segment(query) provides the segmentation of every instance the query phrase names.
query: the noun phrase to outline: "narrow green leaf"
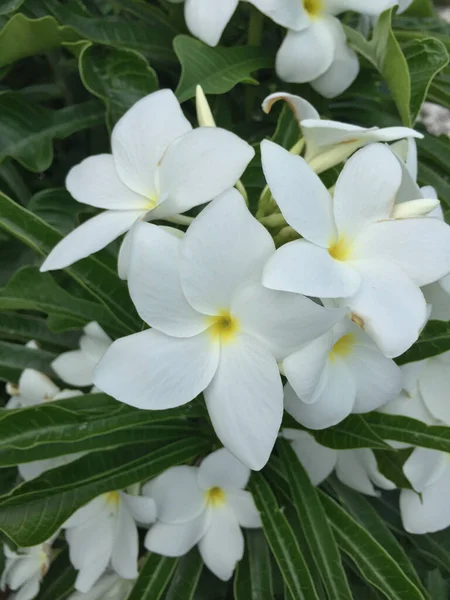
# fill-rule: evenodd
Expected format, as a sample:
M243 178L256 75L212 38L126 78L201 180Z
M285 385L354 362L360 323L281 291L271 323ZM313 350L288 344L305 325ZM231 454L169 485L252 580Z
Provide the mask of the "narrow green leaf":
M352 559L364 578L377 588L390 600L426 600L425 596L377 540L335 501L324 493L320 491L320 498L334 531L339 547Z
M296 455L290 444L287 440L279 440L278 444L281 462L285 476L288 482L298 517L313 558L320 573L329 598L340 600L352 600L352 596L342 564L340 553L319 498L316 488L311 483L308 475Z
M450 322L438 321L429 321L425 327L416 343L400 357L395 361L399 364L404 364L428 358L450 350Z
M128 600L159 600L162 596L176 568L179 559L161 556L156 554L149 554L146 558L137 580L127 599Z
M103 123L104 113L102 105L96 100L74 105L57 110L49 110L29 101L18 92L5 92L0 95L0 109L2 116L0 124L0 162L9 157L14 159L27 169L34 172L42 172L49 168L53 161L52 139L65 139L74 133Z
M443 577L438 569L436 569L427 573L427 588L429 592L430 598L433 600L448 600L448 596L450 591L449 583Z
M303 555L293 531L283 512L282 508L278 505L275 495L264 477L261 473L253 473L250 483L250 488L257 507L260 512L264 533L287 586L294 600L318 600L318 595Z
M60 26L52 16L47 16L36 19L31 19L20 13L18 13L10 18L9 20L0 31L0 67L4 66L23 58L46 52L60 46L62 42L76 41L80 36L70 27ZM4 13L5 7L0 7L0 14ZM19 4L13 1L6 4Z
M230 90L239 83L246 83L257 84L256 80L251 77L252 73L263 68L273 67L273 57L260 47L250 46L227 48L222 47L212 48L189 36L181 35L176 37L173 43L175 51L182 67L182 74L176 92L179 101L183 102L195 96L195 88L199 83L206 94L224 94Z
M50 363L56 358L56 354L38 349L27 348L24 344L16 344L0 340L0 380L17 383L22 372L25 368L31 368L42 372L51 376L53 373L50 367Z
M24 0L0 0L0 15L8 14L15 11L16 10L23 4Z
M17 487L7 494L0 497L0 530L18 546L30 546L38 544L47 539L63 524L72 513L92 499L106 492L122 489L132 484L153 478L168 468L180 464L184 464L209 451L210 447L208 442L200 438L187 438L164 446L147 444L143 444L89 454L66 466L45 472L39 477Z
M422 185L430 185L435 188L436 191L440 200L446 209L450 209L450 184L437 169L434 162L433 163L422 160L419 163L418 182Z
M245 551L243 559L238 563L234 579L234 600L273 600L274 596L273 589L272 572L270 551L262 531L258 530L247 530L245 533Z
M164 600L194 600L199 580L203 570L203 561L197 549L198 548L194 548L185 556L180 559L172 578L166 594Z
M87 43L79 55L79 69L81 78L86 88L105 103L107 111L107 125L111 129L118 120L135 102L158 89L158 80L155 72L150 66L144 56L134 50L97 46Z
M17 464L59 456L75 452L99 450L103 450L122 445L149 442L166 442L195 435L195 426L190 424L188 419L197 416L202 408L194 403L176 409L157 411L142 411L119 402L104 394L89 394L19 409L12 409L0 412L0 467L13 466Z
M18 341L25 343L31 340L41 343L47 344L60 350L66 350L75 348L78 344L79 334L74 332L59 334L55 334L50 332L44 319L26 314L2 311L0 313L0 336L4 339ZM1 289L0 291L0 307L1 305Z

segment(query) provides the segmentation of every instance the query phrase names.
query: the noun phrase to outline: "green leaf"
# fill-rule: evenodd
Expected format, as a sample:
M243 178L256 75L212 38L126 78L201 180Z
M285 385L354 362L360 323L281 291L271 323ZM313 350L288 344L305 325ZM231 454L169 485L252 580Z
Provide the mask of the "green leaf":
M429 321L422 332L417 342L401 356L395 361L399 364L404 364L424 359L435 356L450 350L450 322L438 321Z
M51 15L36 19L31 19L20 13L13 16L9 20L0 31L0 67L7 65L25 57L32 56L46 52L58 47L64 42L72 42L78 40L79 36L71 27L59 26L56 20ZM0 7L0 14L4 11Z
M400 441L413 446L423 447L450 453L450 427L444 426L431 426L415 419L403 416L390 415L377 412L373 412L365 415L366 420L375 432L386 440Z
M321 500L333 529L339 546L354 562L363 577L379 590L390 600L426 600L425 597L417 586L377 540L336 502L323 492L319 492Z
M15 11L16 10L23 4L24 0L0 0L0 15L8 14Z
M447 581L442 576L438 569L435 569L427 574L427 588L429 592L431 600L448 600L449 585Z
M70 561L68 549L59 554L55 560L51 564L49 572L45 576L42 582L39 594L36 600L65 600L74 590L74 585L76 577L76 572Z
M289 150L297 143L302 135L298 122L289 106L283 102L283 106L278 119L276 129L271 139L275 143Z
M51 225L61 233L65 235L72 231L75 227L79 225L78 216L82 213L92 210L87 206L75 201L69 193L63 187L43 190L34 195L28 204L27 208L32 212Z
M170 580L179 560L178 558L174 558L166 557L155 554L149 554L145 560L143 567L140 571L139 576L132 590L126 600L159 600L162 596Z
M413 489L411 484L405 475L403 469L404 464L411 454L414 448L403 448L388 451L374 450L374 452L378 468L381 474L394 483L398 488Z
M253 473L250 482L250 489L252 493L257 507L260 512L264 533L289 591L295 600L318 600L318 596L310 573L294 533L281 508L278 504L275 495L264 477L261 473Z
M30 102L18 92L5 92L0 94L0 109L2 116L0 127L0 162L9 157L13 158L29 171L42 172L49 168L53 161L52 139L65 139L74 133L103 123L104 113L101 104L94 100L56 110L50 110Z
M150 444L143 444L89 454L66 466L45 472L40 477L19 486L7 494L0 497L0 530L18 546L30 546L38 544L49 538L67 519L72 513L92 499L104 493L121 489L138 482L153 478L168 468L180 464L184 464L209 451L210 444L201 438L188 438L166 445L156 447Z
M79 335L76 333L55 334L50 332L44 319L26 314L2 311L0 313L0 336L3 338L20 342L25 343L32 339L39 343L47 344L61 351L75 348L77 346ZM0 291L0 307L1 305L1 289Z
M83 38L96 43L114 47L127 48L141 52L151 60L169 63L176 63L175 56L171 47L172 39L171 30L162 26L161 22L158 27L149 27L147 23L140 21L133 21L114 16L114 17L105 16L98 18L91 16L85 16L72 11L69 7L58 0L43 0L43 3L50 13L60 22L72 28Z
M194 600L199 580L203 570L203 561L197 549L198 548L194 548L186 555L180 559L165 596L164 600Z
M110 130L118 120L135 102L158 89L158 80L155 72L150 66L144 56L133 50L107 47L88 44L82 50L79 56L79 65L80 75L84 85L90 92L104 101L107 111L107 124Z
M274 596L273 590L272 571L270 556L270 551L262 531L258 530L249 530L245 532L245 551L243 559L237 565L234 581L234 600L273 600Z
M137 315L129 296L125 282L119 280L116 273L102 262L95 256L89 256L64 270L79 283L98 301L103 304L109 315L109 326L122 334L131 333L141 328L141 322ZM4 229L30 247L39 255L47 255L62 238L61 234L47 223L0 192L0 228ZM93 319L85 317L85 322Z
M51 376L53 373L50 367L50 363L56 358L56 354L38 349L27 348L26 346L3 341L0 340L0 380L17 383L23 370L27 368L31 368L39 371Z
M226 48L222 47L212 48L189 36L181 35L176 37L173 43L176 54L181 64L182 70L181 77L176 92L179 101L183 102L195 96L196 85L200 84L206 94L224 94L241 82L246 83L257 84L256 80L251 77L252 73L260 69L273 67L273 55L264 51L261 47L249 46Z
M403 52L392 30L392 16L396 6L383 12L380 16L374 29L372 40L368 42L362 34L346 26L346 32L351 46L371 63L380 73L386 81L404 124L410 127L414 124L433 78L448 64L449 58L445 47L440 41L433 38L415 39L410 41Z
M121 403L103 394L89 394L28 407L0 412L0 467L13 466L21 463L50 458L76 452L108 449L122 445L146 442L165 442L190 436L196 433L195 425L189 423L188 419L201 415L202 407L194 403L172 410L150 411L140 410Z
M282 467L289 486L298 517L313 558L319 571L329 598L335 598L352 600L352 596L343 567L339 551L324 510L320 502L316 488L312 485L308 475L296 455L290 444L287 440L279 440L278 445Z

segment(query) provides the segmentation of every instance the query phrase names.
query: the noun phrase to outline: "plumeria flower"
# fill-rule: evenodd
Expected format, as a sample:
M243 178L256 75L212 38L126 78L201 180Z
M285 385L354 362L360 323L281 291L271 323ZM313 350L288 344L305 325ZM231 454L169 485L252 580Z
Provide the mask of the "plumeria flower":
M365 413L376 409L397 397L402 388L402 375L400 369L393 360L385 357L370 338L358 327L347 318L331 330L283 360L282 367L289 383L285 387L285 409L301 424L311 429L323 429L337 424L351 413Z
M310 82L313 88L325 97L335 97L347 89L359 74L359 63L356 53L348 47L344 30L340 22L335 15L348 10L377 16L391 4L392 0L323 0L303 0L303 17L301 27L293 28L288 24L289 30L278 52L276 59L276 72L282 80L293 83L303 83Z
M138 224L133 235L128 282L131 296L141 318L153 328L124 338L113 343L97 366L94 375L94 382L100 389L121 401L138 408L158 410L172 408L187 403L203 391L213 427L222 443L251 469L261 469L267 461L276 439L283 414L283 390L277 363L303 343L319 336L335 324L345 312L335 309L329 310L300 295L276 292L265 288L259 283L263 266L275 250L272 238L265 228L251 215L239 193L233 189L208 205L193 222L182 240L151 224Z
M186 0L184 10L187 27L192 34L210 46L216 46L220 39L225 28L231 19L239 3L239 0ZM275 22L285 27L298 28L303 27L304 17L301 0L246 0ZM185 0L168 0L173 3L180 3Z
M80 349L66 352L58 356L50 365L60 379L70 385L84 387L92 385L93 381L93 371L98 362L112 342L112 341L97 322L90 322L83 329L84 333L81 337L79 343Z
M237 562L242 559L244 551L244 540L241 527L252 528L261 528L260 517L250 492L244 490L250 477L250 470L225 449L223 448L206 457L199 467L181 466L171 468L144 486L143 492L155 500L157 507L158 521L151 527L145 539L145 545L148 550L167 556L183 556L197 544L203 560L208 568L219 578L226 581L231 578Z
M109 566L123 579L134 579L138 576L137 565L139 546L137 524L148 525L156 520L156 505L152 499L141 496L133 496L121 491L114 491L99 496L75 512L62 527L66 529L66 538L69 546L70 560L78 573L75 585L75 589L85 594L92 588Z
M402 354L415 342L428 316L426 303L420 287L436 281L450 272L450 229L444 222L431 218L393 219L394 200L402 179L402 172L398 159L386 145L372 144L360 150L347 161L337 181L333 199L319 178L302 158L291 154L273 142L263 141L262 146L262 162L265 175L273 196L288 224L305 238L285 244L269 259L263 273L263 284L269 288L304 294L315 297L336 299L351 310L353 320L374 340L385 356L392 358Z
M6 545L4 545L4 552L6 560L4 570L0 582L0 588L3 592L8 588L14 592L13 596L9 596L10 600L31 600L37 596L39 592L41 582L50 567L51 545L58 534L55 534L50 540L36 546L24 548L20 548L14 552Z
M89 592L84 593L77 591L70 595L68 600L126 600L135 582L135 580L123 579L113 572L103 575L94 585Z
M396 486L379 471L374 453L369 449L335 450L319 444L309 432L287 428L282 431L281 436L290 441L297 456L308 474L313 485L320 485L334 470L340 482L361 493L372 496L378 496L380 492L376 489L393 490Z
M63 268L103 248L130 228L138 220L167 219L209 201L226 190L233 187L254 155L252 147L232 133L219 128L204 128L192 129L172 91L167 89L150 94L133 105L114 127L111 139L112 154L93 155L71 169L66 180L67 189L78 202L107 210L82 224L57 244L42 265L41 272Z
M297 120L306 144L305 158L315 172L320 173L340 163L345 160L358 149L374 142L388 142L405 138L423 138L422 134L412 129L404 127L390 127L381 129L377 127L365 128L336 121L321 119L319 113L309 102L298 96L291 94L280 92L269 95L264 101L262 107L265 113L269 113L274 103L283 99L289 106Z

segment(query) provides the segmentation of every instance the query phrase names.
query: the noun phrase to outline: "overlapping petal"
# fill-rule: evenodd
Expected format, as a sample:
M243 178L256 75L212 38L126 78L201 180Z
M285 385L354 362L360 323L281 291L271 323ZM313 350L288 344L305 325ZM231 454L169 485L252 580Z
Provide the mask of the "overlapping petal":
M250 469L229 452L226 448L221 448L207 456L202 462L198 470L197 480L200 487L206 489L217 486L223 488L232 488L241 489L245 488L250 477Z
M323 446L317 442L311 434L305 431L290 429L283 429L283 436L287 439L291 440L294 451L308 474L312 484L317 485L323 482L331 473L335 468L338 455L336 450Z
M206 43L211 46L216 46L219 41L226 26L230 20L238 4L239 0L222 0L218 3L207 0L186 0L185 7L185 17L186 23L191 33Z

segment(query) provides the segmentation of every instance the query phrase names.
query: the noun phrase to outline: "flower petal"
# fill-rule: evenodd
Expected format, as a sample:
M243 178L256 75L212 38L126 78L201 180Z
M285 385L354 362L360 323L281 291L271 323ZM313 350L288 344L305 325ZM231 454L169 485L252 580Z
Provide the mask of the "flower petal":
M127 579L135 579L138 575L138 565L139 543L137 526L131 515L125 507L121 505L118 512L116 523L116 528L114 534L114 540L111 561L112 567L120 577Z
M233 488L242 489L246 487L250 476L250 469L242 463L224 447L207 456L202 462L198 470L198 482L201 488L206 489L216 486L226 488Z
M229 310L233 294L239 286L249 280L259 276L263 266L274 250L274 243L269 233L249 212L242 197L235 189L222 195L203 210L190 226L181 244L180 275L183 292L191 305L203 314L216 315L222 310Z
M366 260L352 263L360 272L362 279L360 290L349 300L344 301L363 323L362 328L376 343L385 356L392 358L398 356L407 350L417 339L427 319L427 312L426 303L422 293L403 271L388 261Z
M302 3L297 0L285 0L281 2L278 0L248 0L256 7L273 21L278 24L284 27L295 30L299 30L309 26L310 19Z
M205 511L193 519L179 524L166 523L158 521L152 526L146 535L144 545L150 551L164 556L175 557L182 556L186 554L195 546L204 535L208 527L209 523L208 513Z
M80 350L75 350L60 354L51 364L52 368L61 380L70 385L84 387L92 384L93 373L96 363L85 353Z
M31 579L24 584L12 597L16 600L30 600L34 599L37 595L40 588L41 575L42 574L38 573Z
M190 338L173 338L152 329L119 339L113 343L97 366L94 372L94 383L98 388L125 403L138 408L154 410L167 409L182 405L194 399L210 382L216 371L219 358L219 348L207 332Z
M315 340L307 344L301 349L284 359L283 364L283 369L284 373L295 392L302 401L308 404L315 401L317 398L318 387L323 375L328 358L328 356L333 344L333 337L331 331L319 337Z
M441 477L447 466L448 456L443 452L420 447L415 449L403 465L403 471L416 492L422 493L428 487L432 485Z
M80 569L75 582L75 589L80 592L85 593L89 592L91 588L95 585L99 578L100 578L107 568L111 557L104 553L96 559L87 564L81 569Z
M392 359L385 357L377 347L366 347L356 344L353 350L345 359L346 365L349 369L356 383L356 396L355 403L352 413L365 413L376 409L395 399L399 394L402 388L403 379L401 370Z
M328 16L320 19L312 20L309 26L299 31L289 30L276 56L276 73L284 81L294 83L303 83L312 81L324 73L331 65L335 49L335 43L331 31L330 23L334 17Z
M340 422L350 414L354 406L356 391L355 381L350 372L342 361L333 362L329 360L324 374L326 378L320 396L312 403L305 403L297 396L289 382L285 387L284 403L286 411L301 424L310 429L324 429Z
M244 551L244 538L240 527L232 511L226 505L222 507L211 510L211 523L203 538L199 541L199 550L203 560L210 571L223 581L228 581L232 576L237 562L242 559Z
M8 574L8 587L12 590L16 590L26 583L26 582L34 577L39 573L40 567L39 562L35 560L33 556L27 556L25 557L21 557L14 562Z
M408 533L417 534L431 533L442 530L450 526L450 506L448 500L450 493L450 469L448 465L446 470L439 479L431 486L425 489L420 496L415 492L411 490L402 490L400 494L400 509L404 528Z
M450 320L450 297L447 291L442 287L441 282L437 282L430 285L423 287L422 291L426 300L427 304L431 305L430 320L437 320L446 321Z
M117 123L112 132L111 140L112 152L119 177L130 189L147 198L153 198L157 191L155 177L157 166L164 153L172 142L180 136L190 131L192 127L182 112L180 105L173 92L167 88L148 95L134 104Z
M66 180L66 186L71 195L79 202L96 207L111 210L149 210L149 199L135 192L122 182L117 172L112 154L102 154L94 156L88 157L69 171Z
M40 268L41 272L65 268L77 261L99 251L128 230L136 220L143 217L146 213L142 211L129 210L125 211L114 210L104 212L88 220L74 230L61 240L52 250Z
M156 504L153 498L149 498L144 496L136 496L121 492L120 494L122 502L133 518L137 522L140 524L148 524L153 523L156 519Z
M450 404L448 394L450 379L449 365L442 361L441 357L437 356L429 360L423 370L419 379L419 387L424 403L434 418L439 420L450 426Z
M362 5L360 0L327 0L327 10L333 14L338 14L347 11L352 11L373 16L377 16L386 9L392 7L392 0L364 0L364 4Z
M361 276L353 266L348 262L337 260L330 255L328 250L315 245L303 239L290 242L280 247L269 259L263 271L263 285L270 288L322 298L337 298L353 296L358 290L361 284Z
M147 223L139 223L134 228L132 236L128 272L128 282L130 295L141 318L151 326L168 335L176 337L190 337L198 334L207 329L209 325L207 318L192 308L186 299L181 287L179 255L182 247L182 240L158 226Z
M312 484L319 485L331 474L335 467L338 455L336 450L325 447L318 443L310 433L301 430L287 429L283 429L283 437L291 440L293 448L298 458L307 472Z
M400 164L395 156L388 147L380 144L373 144L358 151L345 165L337 181L334 196L334 213L339 234L351 239L365 226L376 221L389 218L395 201L395 197L401 183L402 175ZM383 172L383 177L378 176Z
M361 455L358 448L354 450L343 450L339 451L336 467L336 475L340 481L349 487L361 493L372 496L378 496L373 483L361 459Z
M363 230L355 243L355 253L360 259L374 258L389 261L396 265L406 273L413 282L420 286L426 285L438 280L450 272L450 228L446 223L434 218L408 218L397 220L390 220L372 224Z
M253 470L259 470L266 464L277 437L283 413L282 398L282 386L277 364L271 353L258 341L246 334L240 333L232 342L222 345L219 366L213 380L204 393L210 417L216 433L223 444L241 461Z
M219 41L226 26L230 20L238 4L238 0L223 0L219 3L213 3L209 0L186 0L185 7L185 16L186 24L191 33L210 46L216 46Z
M262 104L263 111L267 114L270 112L274 103L280 100L284 100L289 106L300 125L301 122L305 119L315 119L320 120L320 116L318 112L314 107L314 106L304 99L296 95L282 92L278 92L270 95L265 98Z
M95 519L106 507L107 503L107 499L105 494L97 497L75 511L63 525L64 528L80 527L82 525L86 523L91 519Z
M265 177L274 198L288 224L308 240L320 246L327 248L336 236L332 205L332 198L321 180L301 157L290 154L287 150L268 140L264 140L261 145L262 164Z
M59 392L59 388L45 375L33 369L26 368L22 373L19 379L18 386L20 394L21 406L30 406L43 403L44 401L53 399L54 396Z
M241 176L254 155L254 151L252 147L233 133L220 128L206 127L200 127L190 132L181 137L169 147L162 159L159 171L161 191L167 199L151 213L152 219L159 219L186 211L194 207L208 202L234 186Z
M199 487L198 480L198 468L189 466L176 466L168 469L160 475L143 486L143 494L153 499L156 504L156 511L158 520L174 524L189 521L198 516L203 510L205 506L204 491Z
M262 526L259 512L256 506L252 495L250 492L243 490L227 490L226 495L226 501L228 505L232 510L236 519L241 527L252 528L258 528Z

